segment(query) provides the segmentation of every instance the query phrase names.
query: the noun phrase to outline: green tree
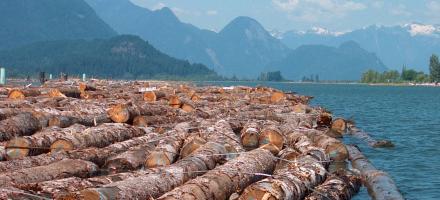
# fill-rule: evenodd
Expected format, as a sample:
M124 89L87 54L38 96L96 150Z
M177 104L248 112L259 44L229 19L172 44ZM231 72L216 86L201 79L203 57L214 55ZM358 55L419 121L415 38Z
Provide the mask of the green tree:
M417 77L418 72L414 71L416 70L411 69L407 69L405 65L402 70L402 72L401 77L403 81L415 81Z
M440 64L439 59L437 55L433 54L430 58L430 77L433 82L440 82Z

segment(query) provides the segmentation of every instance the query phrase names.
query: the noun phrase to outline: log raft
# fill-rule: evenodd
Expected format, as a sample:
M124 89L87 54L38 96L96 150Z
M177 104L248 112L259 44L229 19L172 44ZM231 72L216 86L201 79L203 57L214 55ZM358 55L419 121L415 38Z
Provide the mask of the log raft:
M402 199L391 179L384 173L375 169L361 154L350 146L346 147L340 138L349 135L365 138L363 132L347 120L333 117L331 113L323 108L309 105L310 97L265 87L201 87L179 82L148 81L124 81L92 80L84 82L73 79L68 82L49 81L40 87L2 89L6 92L0 99L0 160L8 159L0 163L0 198L21 199L45 198L54 199L252 199L349 199L357 193L362 178L374 199L391 198ZM345 165L349 159L356 170L348 172ZM385 145L369 137L371 146Z

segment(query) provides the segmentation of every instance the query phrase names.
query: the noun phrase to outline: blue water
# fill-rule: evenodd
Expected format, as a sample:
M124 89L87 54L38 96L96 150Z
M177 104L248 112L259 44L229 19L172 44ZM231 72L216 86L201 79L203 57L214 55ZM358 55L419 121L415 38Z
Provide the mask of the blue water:
M369 133L376 138L390 140L397 146L391 149L374 149L369 147L361 141L351 138L345 138L345 142L359 145L364 153L377 168L386 171L392 176L401 192L406 199L440 200L440 88L424 87L371 86L354 84L310 84L276 83L226 82L206 84L228 86L233 85L246 85L251 86L264 85L284 90L292 91L306 95L315 96L311 105L320 105L332 111L334 115L346 118L354 118L358 127ZM365 188L353 199L360 200L369 198Z

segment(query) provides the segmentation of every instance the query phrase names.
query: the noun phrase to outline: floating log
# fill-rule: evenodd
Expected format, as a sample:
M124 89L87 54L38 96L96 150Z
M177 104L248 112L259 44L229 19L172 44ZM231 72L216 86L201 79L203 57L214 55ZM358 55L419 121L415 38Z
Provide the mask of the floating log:
M368 145L375 148L389 148L394 147L394 145L391 141L387 140L377 140L370 136L369 134L358 128L356 126L353 122L347 122L348 130L348 134L349 134L366 142L367 142Z
M356 146L350 145L346 145L349 152L349 158L352 164L353 168L359 170L362 177L364 183L367 188L370 195L374 200L387 199L398 200L402 200L404 199L395 184L391 177L386 173L382 171L375 168L361 152Z
M270 151L259 148L242 154L238 157L229 161L223 165L219 166L214 169L209 171L205 174L187 182L183 185L175 188L171 191L158 198L158 200L185 199L203 200L208 199L227 199L232 194L245 188L252 183L265 177L264 174L268 174L274 169L275 158Z
M253 149L258 148L259 144L259 137L261 130L260 131L261 127L260 124L257 122L254 121L246 123L241 131L241 141L243 145L244 148L249 150Z
M12 139L6 143L6 147L7 159L10 160L16 159L20 159L27 156L35 156L41 154L50 152L50 147L53 142L60 138L76 133L80 133L84 131L86 127L82 125L77 124L67 128L63 129L58 127L51 127L43 130L31 136L27 136L15 138Z
M139 199L156 198L191 179L200 175L209 170L213 169L217 163L223 162L225 160L227 151L223 145L216 143L209 142L204 145L188 156L172 165L159 168L150 169L144 172L142 176L135 177L103 186L99 188L88 189L81 191L79 197L83 199L103 199Z
M320 185L314 188L313 192L306 197L305 200L326 200L330 199L335 200L350 200L359 190L362 184L361 180L358 176L351 174L347 171L343 170L344 171L339 171L327 177L326 181Z
M40 120L35 116L31 113L24 113L17 115L4 120L0 121L0 142L9 140L15 137L30 135L31 135L37 131L42 128L41 127Z
M91 127L80 133L76 133L69 135L63 137L56 140L51 146L51 152L66 151L77 149L82 149L88 147L96 147L101 148L109 145L116 142L121 142L128 139L141 136L146 133L141 129L135 128L125 124L114 124L108 123L106 124L102 124L96 127Z
M90 162L82 160L75 160L68 159L56 162L49 165L30 168L17 170L13 172L11 172L0 174L0 187L10 186L14 184L33 183L50 180L64 178L73 176L86 177L90 176L97 173L98 167L94 164Z

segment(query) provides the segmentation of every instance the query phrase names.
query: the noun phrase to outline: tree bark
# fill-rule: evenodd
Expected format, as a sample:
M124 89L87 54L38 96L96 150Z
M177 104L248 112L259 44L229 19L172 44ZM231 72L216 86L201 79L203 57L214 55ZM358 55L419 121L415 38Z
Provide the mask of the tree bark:
M386 173L382 171L375 168L361 152L357 147L352 145L348 145L347 148L349 152L349 158L352 164L353 168L359 170L365 185L366 186L371 197L376 200L383 199L402 200L404 199L395 184L391 177Z
M53 163L49 165L30 168L18 170L13 172L4 173L0 175L0 187L10 186L14 184L33 183L50 180L64 178L74 176L87 177L97 173L98 167L94 164L90 162L82 160L75 160L68 159Z
M43 131L38 132L31 136L27 136L15 138L8 141L6 145L7 155L7 159L10 160L16 159L20 159L27 156L35 156L41 154L50 152L50 147L53 142L60 138L77 133L83 132L86 128L86 127L82 125L77 124L67 128L63 129L58 127L51 127L41 130Z
M270 151L259 148L245 153L234 159L229 161L223 165L219 166L214 169L209 171L205 174L187 182L183 185L176 188L158 198L160 200L183 199L197 199L201 200L214 199L225 199L235 192L243 189L254 182L264 178L263 174L271 173L274 167L275 158Z
M156 198L193 178L203 174L207 171L212 169L219 163L224 162L227 151L223 145L216 143L209 142L204 145L188 156L171 165L158 168L150 169L143 171L138 171L136 175L131 178L123 177L127 179L106 185L99 188L93 188L84 190L76 197L87 199L98 199L102 198L113 199L139 199Z
M154 133L147 129L146 131L146 135L110 145L104 148L90 148L65 152L58 152L54 154L44 154L36 156L22 158L24 159L0 162L0 172L4 172L8 171L46 165L65 159L81 159L93 162L102 167L108 157L114 156L129 149L130 147L153 142L157 142L158 134Z
M134 170L138 169L144 165L145 161L150 153L150 152L154 150L155 146L153 142L149 144L145 144L138 146L137 146L131 148L127 151L112 157L108 158L103 168L105 169L109 172L107 173L113 174L121 172Z
M30 135L31 135L37 131L42 128L41 127L40 120L31 113L24 113L17 115L2 121L0 121L0 142L9 140L15 137Z
M64 150L68 150L81 149L89 147L96 147L101 148L109 145L116 142L121 142L128 139L141 136L145 134L145 132L138 128L132 127L128 125L124 124L110 124L102 124L96 127L91 127L80 133L75 133L71 135L67 135L63 137L56 140L51 146L51 152L55 152Z

